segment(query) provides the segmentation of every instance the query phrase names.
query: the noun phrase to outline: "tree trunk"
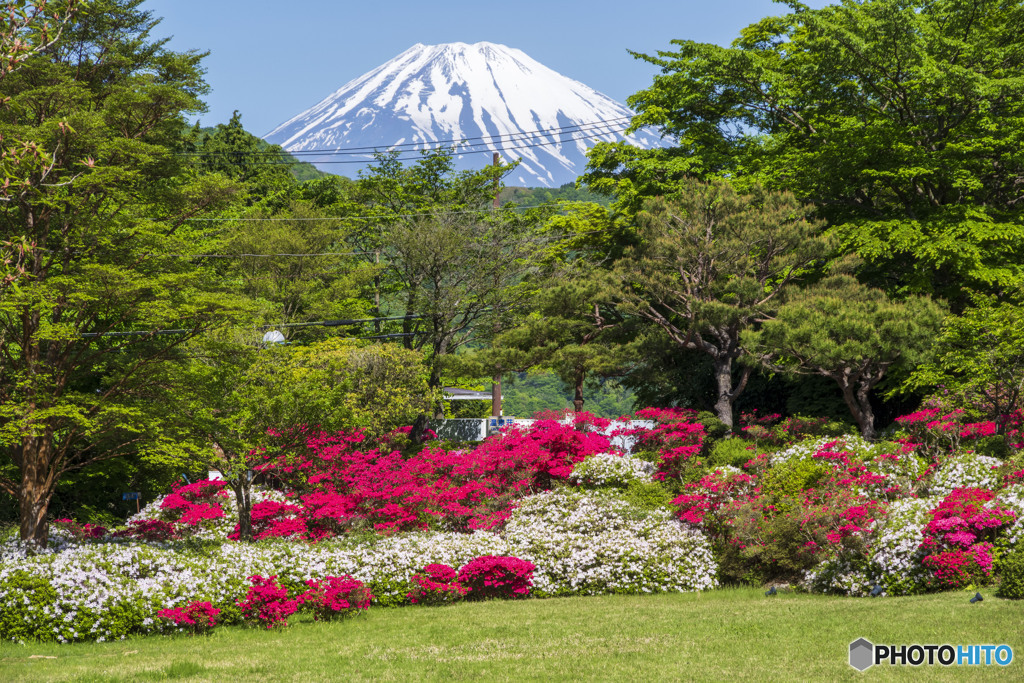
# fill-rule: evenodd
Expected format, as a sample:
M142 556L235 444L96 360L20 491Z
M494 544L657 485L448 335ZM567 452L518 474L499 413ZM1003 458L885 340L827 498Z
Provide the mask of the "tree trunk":
M871 387L859 381L856 389L847 381L842 378L837 378L844 400L856 422L864 439L873 442L877 436L874 425L875 417L868 396Z
M232 479L230 483L236 495L236 501L238 510L239 530L239 541L250 542L253 540L253 536L251 516L252 509L251 482L247 471L243 471L239 477Z
M733 402L735 398L732 385L732 357L713 358L713 366L717 389L717 398L714 406L717 418L733 430Z
M26 436L22 438L20 465L21 475L21 485L18 493L20 533L20 540L34 550L41 550L46 547L48 539L48 527L47 514L53 488L49 465L52 455L52 442L49 433L41 436Z
M585 371L577 369L575 374L574 383L575 391L573 404L575 413L579 413L583 411L584 400L583 393L583 388L585 377Z

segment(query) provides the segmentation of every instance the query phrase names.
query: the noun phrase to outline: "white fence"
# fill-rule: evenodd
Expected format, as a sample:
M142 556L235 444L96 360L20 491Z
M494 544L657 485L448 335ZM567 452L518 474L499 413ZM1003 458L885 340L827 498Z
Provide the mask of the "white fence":
M460 418L431 421L430 426L437 434L440 439L458 441L482 441L491 430L511 425L528 427L538 420L510 417L500 418L490 418ZM629 421L613 421L602 433L609 436L617 430L642 428L651 430L656 424L651 420L631 420ZM612 438L611 444L627 453L631 452L636 440L635 436L618 435ZM568 417L559 421L565 424L572 424L572 418Z

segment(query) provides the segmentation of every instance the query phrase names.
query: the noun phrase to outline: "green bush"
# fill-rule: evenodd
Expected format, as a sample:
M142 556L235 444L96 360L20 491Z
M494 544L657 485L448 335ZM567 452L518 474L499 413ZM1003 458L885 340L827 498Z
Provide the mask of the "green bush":
M712 413L708 411L702 411L697 414L695 421L703 425L705 432L705 443L714 442L726 438L731 432L728 426L720 420Z
M24 571L16 571L0 583L0 596L4 596L3 607L0 611L0 637L7 641L24 641L42 639L48 639L47 634L50 629L52 618L45 620L38 618L56 603L56 593L48 581Z
M1001 581L997 593L1000 597L1012 599L1024 599L1024 547L1018 549L1004 557L1000 563Z
M631 481L624 490L616 496L642 510L651 511L670 508L673 497L669 490L659 483L652 481Z
M751 443L739 438L722 439L715 443L710 452L709 462L712 467L728 466L741 467L756 456L756 450Z
M761 485L762 492L767 495L773 496L780 507L788 508L794 505L799 505L803 491L813 487L830 473L830 468L822 463L809 460L793 460L780 463L768 470L762 478Z

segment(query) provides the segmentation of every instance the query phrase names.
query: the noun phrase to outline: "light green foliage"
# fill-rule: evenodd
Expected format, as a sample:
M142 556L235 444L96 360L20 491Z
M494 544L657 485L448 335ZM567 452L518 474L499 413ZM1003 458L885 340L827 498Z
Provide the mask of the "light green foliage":
M1001 559L999 564L1001 575L1001 579L997 593L1000 597L1012 599L1024 599L1024 545Z
M1002 300L983 296L974 296L974 305L960 315L947 317L935 345L935 360L919 367L907 383L912 388L941 386L968 412L991 419L1011 413L1024 406L1024 307L1020 304L1024 297L1024 286L1018 284L1010 296Z
M781 463L769 469L761 480L761 488L766 495L773 496L782 509L789 510L794 508L799 509L803 491L815 487L818 483L828 476L831 470L827 464L810 460L793 460Z
M439 387L451 355L480 336L489 336L532 292L523 279L537 269L544 257L543 241L539 239L546 211L516 212L510 205L494 211L492 204L502 178L513 166L486 167L476 172L455 173L451 153L436 150L408 168L401 165L396 154L378 156L378 165L361 175L355 194L360 214L379 216L375 221L360 221L349 239L361 249L379 255L379 266L372 285L373 310L420 316L402 321L399 329L407 348L427 351L431 364L430 387Z
M618 493L618 497L640 510L651 512L671 508L671 502L675 496L661 483L649 480L633 480L628 483L625 489Z
M743 368L736 379L732 378L732 362L744 354L739 338L741 331L770 316L777 306L779 293L826 254L827 243L817 236L822 225L808 217L811 209L798 203L791 194L765 191L758 187L742 194L722 180L708 184L688 180L680 183L678 200L652 200L638 216L641 243L627 251L615 267L615 276L621 288L620 310L657 326L678 348L697 351L710 357L717 385L716 416L729 427L733 426L732 405L745 387L751 368Z
M712 466L726 465L736 467L740 467L755 457L757 453L752 443L740 438L732 438L716 441L710 450L709 463Z
M881 290L866 288L849 275L837 275L797 292L756 330L746 330L740 338L753 357L775 370L801 374L818 374L831 378L837 382L846 403L866 438L875 438L874 415L869 398L870 392L894 365L913 367L926 353L942 319L944 309L927 298L914 296L902 301L891 301Z
M949 299L960 295L960 287L987 288L1021 272L1024 232L1016 182L1024 166L1022 111L1011 105L1023 96L1024 6L997 1L847 0L817 10L791 1L792 14L762 20L743 29L731 47L680 40L655 55L633 54L662 70L651 85L627 100L638 113L633 126L652 125L678 141L675 148L646 151L619 144L599 144L590 154L590 172L582 179L597 190L617 192L620 204L637 207L645 196L673 193L681 175L723 176L792 191L800 200L816 203L848 246L870 262L864 274L893 292L937 292Z
M349 229L307 201L293 200L274 208L266 204L246 211L238 223L225 222L215 251L238 256L222 262L220 273L225 286L250 298L260 309L260 319L270 325L368 317L368 303L362 295L372 275L371 269L358 257L345 255L350 249L345 242ZM306 342L324 339L332 333L329 327L280 328L286 338L293 342ZM278 254L307 254L302 257L282 256ZM360 326L352 325L343 329L358 330Z

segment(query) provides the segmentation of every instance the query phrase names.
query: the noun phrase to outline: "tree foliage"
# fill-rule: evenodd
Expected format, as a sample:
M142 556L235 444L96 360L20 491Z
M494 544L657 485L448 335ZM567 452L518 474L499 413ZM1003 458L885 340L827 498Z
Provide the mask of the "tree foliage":
M137 0L98 0L65 27L61 40L31 57L2 80L7 100L0 109L4 184L0 194L0 228L5 241L21 245L20 276L3 284L0 296L0 447L5 466L0 486L19 499L22 539L39 543L45 542L47 504L61 474L96 461L130 453L152 428L147 398L155 369L175 353L181 342L226 314L231 297L206 295L201 289L206 274L183 258L193 241L183 218L220 204L229 192L217 179L195 179L184 172L172 153L183 129L183 113L203 108L198 96L205 92L198 53L172 53L148 37L154 23ZM181 334L110 335L133 330L151 330L180 329Z
M926 292L957 300L962 285L987 291L1020 275L1024 242L1020 180L1024 171L1024 112L1018 105L1024 95L1024 6L992 0L849 0L814 11L793 0L787 16L766 18L745 28L731 47L677 40L672 50L633 55L662 69L652 85L627 100L638 113L632 126L656 126L676 143L673 148L645 151L622 145L599 145L592 154L586 181L598 189L617 190L623 203L637 207L644 196L665 193L683 175L730 178L794 192L799 200L815 204L845 243L869 262L862 276L894 293Z
M1024 309L1024 287L1019 285L1003 298L975 295L972 307L960 315L947 317L934 344L935 357L916 370L907 385L915 388L940 387L980 417L996 420L1024 408Z

